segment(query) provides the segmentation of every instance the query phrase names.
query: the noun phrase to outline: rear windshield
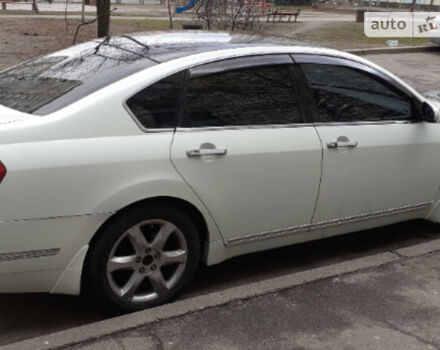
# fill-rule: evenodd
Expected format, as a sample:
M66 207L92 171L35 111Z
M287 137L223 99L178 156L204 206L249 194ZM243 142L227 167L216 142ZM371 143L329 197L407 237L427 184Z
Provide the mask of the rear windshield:
M79 45L53 54L28 61L0 72L0 104L18 111L38 115L44 115L56 111L118 80L157 63L148 56L148 46L128 38L115 37Z

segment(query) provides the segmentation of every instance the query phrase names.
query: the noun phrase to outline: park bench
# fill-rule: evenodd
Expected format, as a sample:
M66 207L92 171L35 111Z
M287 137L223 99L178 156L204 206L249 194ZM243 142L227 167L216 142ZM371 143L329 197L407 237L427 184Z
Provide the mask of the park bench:
M272 15L273 21L275 23L275 19L278 15L280 21L283 16L288 16L288 22L290 22L291 17L294 16L294 22L296 22L299 15L301 11L302 10L298 8L294 9L278 8L280 9L276 9L271 12L267 14L267 22L269 22L269 19Z
M33 11L37 13L39 13L39 10L36 2L34 1L0 1L2 10L6 10L7 8L7 4L16 4L20 5L22 4L27 5L31 5Z

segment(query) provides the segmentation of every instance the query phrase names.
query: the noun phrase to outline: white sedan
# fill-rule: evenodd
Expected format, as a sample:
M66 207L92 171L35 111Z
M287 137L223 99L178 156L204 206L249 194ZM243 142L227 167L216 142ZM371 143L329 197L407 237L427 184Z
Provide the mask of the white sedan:
M440 222L438 199L440 182L440 128L438 107L395 76L363 58L329 49L257 43L246 36L233 37L226 34L170 34L120 36L89 42L0 71L0 292L41 292L78 294L84 289L127 312L161 304L174 298L192 277L200 261L211 265L239 255L419 218Z

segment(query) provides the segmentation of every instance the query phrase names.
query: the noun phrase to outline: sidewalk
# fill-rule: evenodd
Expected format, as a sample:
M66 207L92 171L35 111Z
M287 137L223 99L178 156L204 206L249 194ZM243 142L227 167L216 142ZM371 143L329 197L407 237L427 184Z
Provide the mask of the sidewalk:
M440 349L440 239L429 242L288 275L176 302L148 310L1 347L0 350L57 349L105 350L176 349L211 349L215 350L256 349L375 349Z
M238 302L161 322L129 332L111 336L107 339L95 341L77 348L86 350L93 349L233 349L335 349L440 349L440 252L412 258L401 259L393 263L368 270L306 284L280 292Z

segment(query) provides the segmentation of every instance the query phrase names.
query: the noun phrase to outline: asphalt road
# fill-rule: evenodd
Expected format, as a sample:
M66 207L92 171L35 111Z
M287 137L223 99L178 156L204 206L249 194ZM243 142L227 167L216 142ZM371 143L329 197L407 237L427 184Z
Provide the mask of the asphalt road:
M406 53L382 55L366 55L364 57L378 64L394 73L420 92L424 92L434 90L440 90L440 51L435 52L423 53Z
M192 285L180 298L186 298L278 276L369 255L440 238L440 226L420 221L414 221L387 227L279 249L235 258L215 266L201 268ZM83 298L66 296L41 294L17 294L13 295L0 295L0 345L45 334L111 317L115 315L100 309ZM419 53L409 54L374 55L366 57L389 69L409 82L420 91L440 90L440 64L439 66L440 53Z

